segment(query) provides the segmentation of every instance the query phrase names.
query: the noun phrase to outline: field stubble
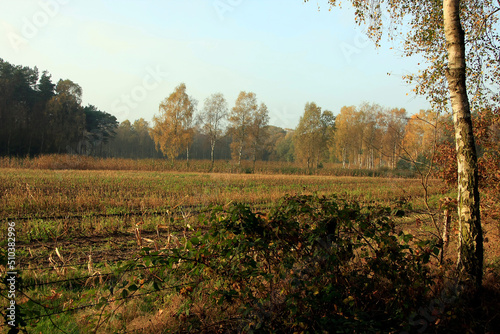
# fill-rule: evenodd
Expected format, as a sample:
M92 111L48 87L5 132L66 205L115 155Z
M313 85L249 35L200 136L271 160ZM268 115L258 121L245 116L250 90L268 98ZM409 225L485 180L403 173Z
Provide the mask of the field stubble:
M141 245L138 244L137 231L141 233L142 246L157 248L179 245L188 240L193 232L202 229L197 223L197 214L209 205L226 205L237 202L243 202L263 212L286 195L301 194L335 195L365 203L376 203L391 206L404 204L416 213L423 208L422 188L418 179L242 174L224 174L130 171L31 170L27 169L2 169L0 175L0 218L3 223L16 220L20 269L25 269L24 281L32 283L35 288L31 293L44 295L50 300L59 299L59 303L75 305L77 300L83 295L94 296L89 300L97 300L106 293L97 286L106 286L110 276L95 276L96 272L101 273L108 272L119 261L130 259L137 255ZM37 286L41 283L82 276L83 281L85 288L75 291L70 283L71 291L66 293L68 286ZM434 181L429 194L436 204L440 193L440 182ZM83 326L97 326L85 323L89 311L79 313L78 322ZM146 309L154 308L154 302L141 301ZM148 311L130 316L131 318L144 316ZM3 240L6 229L1 232Z
M196 226L196 214L210 205L227 205L231 203L244 203L263 212L286 195L304 194L335 195L365 203L374 203L390 206L404 204L416 212L423 209L422 188L418 179L355 177L301 176L284 175L224 174L129 171L98 171L3 169L0 175L0 219L5 222L15 220L19 228L18 235L21 251L29 248L32 261L27 259L23 263L37 266L46 265L48 253L57 247L73 257L80 254L77 258L81 260L90 253L90 248L95 253L100 250L104 252L100 257L112 260L122 258L113 250L132 247L135 242L135 229L139 225L143 234L157 235L158 226L165 227L167 233L177 234L184 230L188 223ZM440 197L440 183L436 180L429 194L432 199ZM414 223L411 218L400 222ZM44 260L36 265L36 259Z
M320 195L337 194L364 201L390 202L404 198L413 201L422 197L422 189L418 179L386 178L273 175L245 174L226 174L120 171L30 170L3 169L0 175L0 219L28 217L29 218L71 215L105 214L156 211L179 205L186 206L206 206L212 204L225 204L230 201L253 204L270 204L287 194L308 194L316 192ZM439 182L435 181L431 195L439 194Z

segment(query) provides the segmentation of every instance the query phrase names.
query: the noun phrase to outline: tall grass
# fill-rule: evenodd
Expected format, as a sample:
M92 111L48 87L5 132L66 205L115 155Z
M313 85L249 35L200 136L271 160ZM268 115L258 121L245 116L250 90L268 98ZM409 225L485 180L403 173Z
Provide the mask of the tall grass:
M321 168L309 169L302 164L295 162L265 161L259 161L254 165L249 161L243 161L240 167L234 161L224 160L215 161L214 165L208 160L192 160L188 162L181 160L171 161L164 159L143 159L139 160L115 158L100 158L87 156L50 154L33 157L0 157L0 168L31 169L56 170L121 170L154 171L199 172L257 174L316 175L341 176L397 177L414 177L414 172L407 170L394 170L383 168L374 170L342 168L341 164L331 163L324 163Z

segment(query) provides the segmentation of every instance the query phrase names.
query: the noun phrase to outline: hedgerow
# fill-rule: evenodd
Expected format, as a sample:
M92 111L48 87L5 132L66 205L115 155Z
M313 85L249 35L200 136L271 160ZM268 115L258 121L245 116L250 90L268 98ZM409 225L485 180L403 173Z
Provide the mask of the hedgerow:
M179 291L185 298L182 321L176 330L211 332L229 331L244 332L337 332L342 333L402 330L408 327L412 312L426 303L426 297L433 285L433 279L427 265L432 255L438 254L440 245L434 240L418 240L413 236L397 230L390 216L402 213L378 206L362 207L357 203L335 197L330 198L306 195L286 197L266 215L253 211L245 204L233 204L229 208L215 207L200 217L200 222L208 227L208 232L196 232L184 245L163 251L145 250L144 265L166 265L168 269L152 278L154 287L160 290L164 281L171 281L174 275L178 280L188 282Z

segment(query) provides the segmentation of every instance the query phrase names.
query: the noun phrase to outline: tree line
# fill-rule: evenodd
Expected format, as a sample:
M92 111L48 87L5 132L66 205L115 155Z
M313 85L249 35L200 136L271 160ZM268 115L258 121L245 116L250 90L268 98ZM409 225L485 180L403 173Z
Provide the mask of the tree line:
M31 68L24 66L13 65L0 58L0 156L14 156L37 155L47 153L64 153L97 154L104 144L115 135L114 131L118 124L116 117L99 110L94 105L82 106L82 87L70 80L59 80L55 85L51 79L51 75L45 70L40 77L37 67Z
M188 95L186 85L182 82L160 105L159 111L149 132L157 148L172 160L181 157L189 161L190 152L195 152L195 159L205 154L204 158L216 159L222 156L216 152L223 150L222 159L233 159L240 166L242 159L254 162L258 159L265 160L300 161L309 168L318 168L325 162L340 162L344 168L374 169L383 167L392 168L413 168L419 164L424 164L433 159L429 152L437 152L437 146L443 142L453 143L453 137L446 125L451 123L451 117L429 110L423 110L411 116L402 108L386 108L373 103L363 103L359 106L343 106L336 117L332 111L324 110L314 102L305 103L304 113L295 129L284 129L269 125L269 112L265 103L258 103L256 93L241 91L234 105L231 109L222 93L215 93L205 100L202 108L197 112L197 101Z
M145 158L192 159L233 160L240 166L242 160L249 160L254 163L258 160L289 161L299 161L309 168L320 168L323 162L339 162L345 168L413 168L416 162L422 164L432 159L428 152L436 152L436 145L445 142L453 145L453 136L449 127L452 117L429 110L423 110L411 116L402 108L386 108L373 103L363 103L358 106L344 106L336 116L331 110L324 110L314 102L307 102L296 129L285 129L269 124L269 111L265 103L258 101L255 93L242 91L231 108L222 93L215 93L208 97L199 109L197 100L188 95L186 85L182 82L159 105L159 112L150 123L142 118L132 122L128 120L118 123L115 117L91 105L81 106L82 87L70 80L60 80L54 85L47 70L39 76L38 69L12 65L0 59L0 154L14 156L35 155L49 153L65 153L138 159Z

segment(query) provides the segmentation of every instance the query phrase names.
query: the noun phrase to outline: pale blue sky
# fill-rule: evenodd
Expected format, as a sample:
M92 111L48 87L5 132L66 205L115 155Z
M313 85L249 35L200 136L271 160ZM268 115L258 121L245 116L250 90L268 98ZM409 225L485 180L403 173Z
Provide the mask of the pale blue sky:
M364 101L378 103L387 107L406 108L410 114L430 106L421 98L416 98L410 93L412 88L404 84L400 76L417 71L417 60L401 57L398 43L384 42L382 48L377 49L363 36L363 27L357 27L347 4L340 10L329 11L325 0L305 2L301 0L88 0L0 0L0 58L18 65L37 66L40 71L47 70L53 75L53 81L69 78L83 87L83 104L94 104L100 109L116 116L119 120L144 118L149 121L158 111L159 103L172 92L179 83L185 82L189 94L198 100L200 109L205 98L216 92L223 93L231 108L241 90L255 92L259 102L265 102L270 111L271 124L283 127L295 128L307 102L313 101L323 108L338 113L343 105L357 105Z

